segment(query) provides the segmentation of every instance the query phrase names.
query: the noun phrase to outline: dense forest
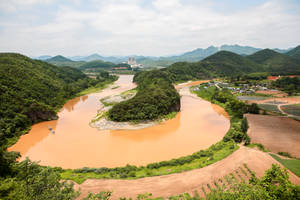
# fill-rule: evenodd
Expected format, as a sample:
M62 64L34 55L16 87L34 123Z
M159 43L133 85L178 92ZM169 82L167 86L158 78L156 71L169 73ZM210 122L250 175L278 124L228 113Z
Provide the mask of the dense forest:
M286 55L290 56L291 57L296 59L300 59L300 45L295 48L287 52Z
M201 61L192 63L188 62L177 62L162 70L167 72L173 82L177 82L190 80L195 79L208 79L218 77L240 77L245 76L245 78L261 79L261 77L265 77L269 74L279 75L288 74L300 74L300 61L299 61L288 56L268 49L262 50L251 55L246 57L230 52L224 51L220 51L208 57Z
M288 77L284 77L282 78L275 80L277 81L272 82L272 85L284 91L290 95L298 93L300 93L300 77L294 77L292 78Z
M116 76L111 76L106 72L99 73L96 79L90 79L79 70L69 67L57 67L42 61L33 60L23 55L12 53L1 53L0 56L0 156L0 199L73 199L78 195L70 184L60 181L59 169L39 166L38 164L27 160L20 162L16 162L16 158L20 155L15 152L7 152L6 148L11 144L10 140L19 136L27 131L33 123L41 121L55 119L57 110L69 99L76 96L78 92L89 87L100 87L109 82L116 80Z
M171 112L180 110L180 97L168 76L168 74L160 70L154 70L152 71L146 71L137 73L134 77L134 82L138 84L137 90L138 90L137 94L131 99L122 102L115 105L109 112L108 116L111 120L116 121L132 121L151 120L156 119Z
M248 56L247 57L247 58L258 64L259 64L265 68L265 71L271 72L273 74L277 74L281 75L286 74L296 74L300 73L300 60L298 60L284 54L281 54L269 49L265 49Z
M98 79L91 79L89 78L79 70L69 67L57 67L47 63L40 61L33 60L20 54L2 53L0 56L0 72L1 76L0 83L0 134L4 134L7 138L16 136L31 126L31 124L41 121L55 119L56 117L56 111L64 104L66 100L72 97L78 92L91 86L94 86L103 82L107 79L113 77L98 77Z

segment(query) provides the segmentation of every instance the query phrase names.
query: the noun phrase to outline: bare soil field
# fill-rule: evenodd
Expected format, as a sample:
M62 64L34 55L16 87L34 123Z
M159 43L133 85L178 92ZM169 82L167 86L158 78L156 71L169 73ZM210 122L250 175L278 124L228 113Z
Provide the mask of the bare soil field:
M208 183L211 187L214 181L218 181L220 179L224 179L225 176L231 173L236 173L236 171L240 170L244 163L260 177L264 175L264 171L270 168L273 163L280 164L267 153L254 149L241 146L239 150L236 151L226 158L209 166L202 168L180 173L161 176L143 178L134 180L96 179L89 179L80 185L76 183L75 187L76 189L80 188L82 193L78 200L87 195L89 191L95 193L102 191L113 191L112 198L110 199L118 199L121 197L129 197L136 198L138 194L143 194L147 192L152 193L154 197L167 197L187 192L192 194L196 191L203 195L202 188L205 188L206 192L209 192ZM295 184L300 184L300 178L290 172L290 180Z
M263 144L266 148L275 153L282 152L288 152L292 155L300 158L300 122L294 120L287 117L277 116L264 115L246 114L249 123L249 127L248 134L250 137L252 143L259 143Z

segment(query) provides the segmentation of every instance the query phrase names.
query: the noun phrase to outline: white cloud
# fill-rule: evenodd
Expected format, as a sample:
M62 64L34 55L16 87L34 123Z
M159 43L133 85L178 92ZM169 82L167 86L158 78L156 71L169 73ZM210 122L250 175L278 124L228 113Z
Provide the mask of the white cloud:
M1 46L0 51L14 50L33 55L48 54L62 54L66 55L85 54L97 52L107 55L127 54L161 55L178 53L200 47L206 47L212 45L233 44L250 45L260 47L277 47L284 48L298 45L300 41L299 35L300 31L300 15L292 11L294 6L284 1L270 1L257 6L230 13L219 12L210 4L186 4L182 1L176 0L156 0L152 2L152 6L143 7L140 0L106 0L100 1L92 0L87 3L92 5L87 9L80 9L76 5L84 6L83 1L76 0L75 6L69 5L61 5L57 11L51 12L55 17L42 23L35 24L28 20L23 23L11 20L12 25L5 22L0 18L0 39ZM40 4L40 0L30 0L31 4ZM1 32L1 26L5 30Z

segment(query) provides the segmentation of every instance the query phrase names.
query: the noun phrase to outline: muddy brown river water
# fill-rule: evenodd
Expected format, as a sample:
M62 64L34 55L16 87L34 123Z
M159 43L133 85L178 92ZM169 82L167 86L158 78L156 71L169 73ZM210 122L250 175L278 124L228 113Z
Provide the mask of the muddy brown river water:
M67 102L58 114L59 118L58 120L43 122L33 125L29 133L20 137L19 141L7 150L12 151L19 151L21 155L20 161L28 157L32 160L39 161L41 165L57 166L65 168L98 167L112 167L123 166L127 164L138 165L143 165L154 162L180 157L204 149L221 140L229 128L230 125L228 117L222 108L194 96L190 96L187 86L194 85L190 82L186 87L181 89L181 110L175 118L151 127L139 130L114 130L100 131L95 128L90 128L89 123L96 114L101 105L99 100L106 96L117 94L135 87L132 81L133 76L127 75L122 75L114 85L121 86L116 89L107 88L99 93L91 94L73 99ZM54 134L49 131L50 126L55 132Z

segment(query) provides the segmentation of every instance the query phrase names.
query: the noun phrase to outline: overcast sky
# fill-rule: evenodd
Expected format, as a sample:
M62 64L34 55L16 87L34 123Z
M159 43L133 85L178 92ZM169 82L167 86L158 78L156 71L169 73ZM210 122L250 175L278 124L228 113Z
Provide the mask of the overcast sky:
M197 48L205 48L211 45L219 46L223 44L235 44L246 45L264 48L288 48L300 45L300 0L215 0L211 1L205 0L149 0L0 0L0 52L18 52L29 56L50 55L54 56L59 54L67 56L86 55L93 53L98 53L102 55L149 55L156 56L177 54Z

